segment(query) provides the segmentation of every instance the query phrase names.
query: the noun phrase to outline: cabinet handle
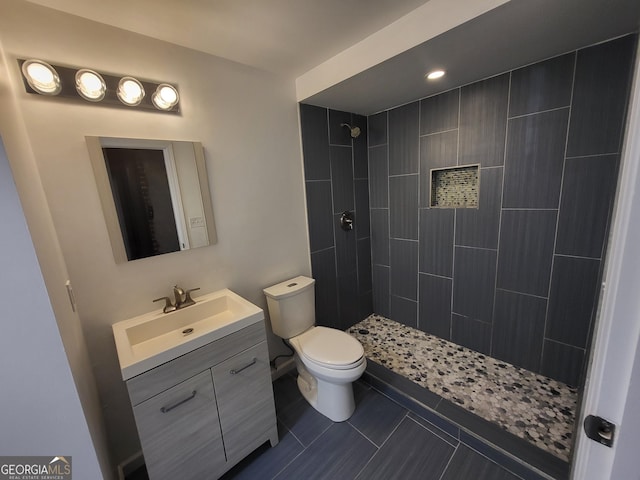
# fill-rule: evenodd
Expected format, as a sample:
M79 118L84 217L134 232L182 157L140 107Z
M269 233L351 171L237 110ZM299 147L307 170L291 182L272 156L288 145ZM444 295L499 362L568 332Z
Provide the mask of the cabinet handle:
M250 367L256 363L256 358L253 358L251 362L244 366L238 369L234 369L230 370L229 374L233 375L237 374L246 369Z
M189 397L186 398L170 406L162 407L160 409L162 413L166 413L185 403L190 400L192 400L196 395L196 390L194 390Z

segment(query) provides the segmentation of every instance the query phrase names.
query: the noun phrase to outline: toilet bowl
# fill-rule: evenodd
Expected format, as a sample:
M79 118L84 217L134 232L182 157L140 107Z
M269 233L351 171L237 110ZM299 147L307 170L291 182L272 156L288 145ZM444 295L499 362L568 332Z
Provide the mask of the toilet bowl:
M366 367L366 361L363 348L359 341L345 332L336 329L315 325L315 310L314 279L300 276L263 290L267 298L268 308L273 332L287 341L294 351L294 356L298 373L297 384L304 398L319 412L335 422L346 421L355 411L352 383L362 375Z
M353 337L339 330L318 326L314 326L300 335L289 339L289 343L295 351L295 358L298 375L297 384L303 396L317 411L336 422L346 421L353 414L355 406L352 383L361 377L366 368L366 362L362 345Z

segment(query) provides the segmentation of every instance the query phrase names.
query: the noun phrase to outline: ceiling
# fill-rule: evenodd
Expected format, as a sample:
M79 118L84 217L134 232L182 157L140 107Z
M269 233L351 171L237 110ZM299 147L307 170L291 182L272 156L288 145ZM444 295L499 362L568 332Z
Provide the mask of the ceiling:
M427 2L427 0L109 0L30 0L30 2L159 39L272 72L297 77Z
M363 114L370 114L437 93L553 56L637 30L640 22L639 0L512 0L507 3L302 100L307 103ZM280 74L296 78L335 56L427 3L423 0L182 0L28 0L38 4ZM443 67L448 74L437 82L425 82L424 74L433 67Z
M511 1L407 51L335 85L304 100L307 103L367 115L438 93L554 56L638 30L640 19L640 3L636 0L511 0ZM447 75L436 81L426 82L423 75L435 67L446 69Z

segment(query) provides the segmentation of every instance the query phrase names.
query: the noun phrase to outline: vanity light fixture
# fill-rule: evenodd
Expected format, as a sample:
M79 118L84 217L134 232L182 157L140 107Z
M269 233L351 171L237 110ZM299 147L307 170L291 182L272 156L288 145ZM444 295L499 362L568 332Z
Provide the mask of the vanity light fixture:
M104 73L88 68L58 65L35 59L17 59L25 89L28 94L55 97L57 102L63 101L88 102L94 105L140 110L152 111L160 113L180 114L180 97L177 86L164 82L141 80L129 75Z
M30 59L23 63L21 69L26 81L33 90L40 94L54 96L60 93L62 88L60 78L55 68L49 64L43 61L34 59Z
M106 91L106 84L102 76L93 70L85 69L79 69L75 75L76 87L77 92L85 99L92 102L99 102L105 97Z
M165 83L159 85L156 90L152 96L152 101L155 106L160 110L169 110L177 104L179 100L179 96L176 88L171 85Z
M433 80L438 79L444 76L446 72L443 70L435 70L430 72L425 76L429 80Z
M140 104L145 95L145 90L141 83L133 77L127 76L129 77L122 77L119 82L118 86L117 95L122 103L128 106L136 106Z

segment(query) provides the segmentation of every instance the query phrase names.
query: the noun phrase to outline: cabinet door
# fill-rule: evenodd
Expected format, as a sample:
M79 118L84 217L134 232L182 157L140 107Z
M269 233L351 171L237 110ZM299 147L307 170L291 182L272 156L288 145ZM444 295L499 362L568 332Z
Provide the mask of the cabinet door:
M216 407L216 402L210 370L205 371L134 407L134 412L149 476L151 480L159 480L163 479L200 480L206 478L215 478L225 470L225 457Z
M264 440L264 433L275 427L276 421L267 345L265 341L213 367L213 376L226 454L229 462L234 463L259 446Z

